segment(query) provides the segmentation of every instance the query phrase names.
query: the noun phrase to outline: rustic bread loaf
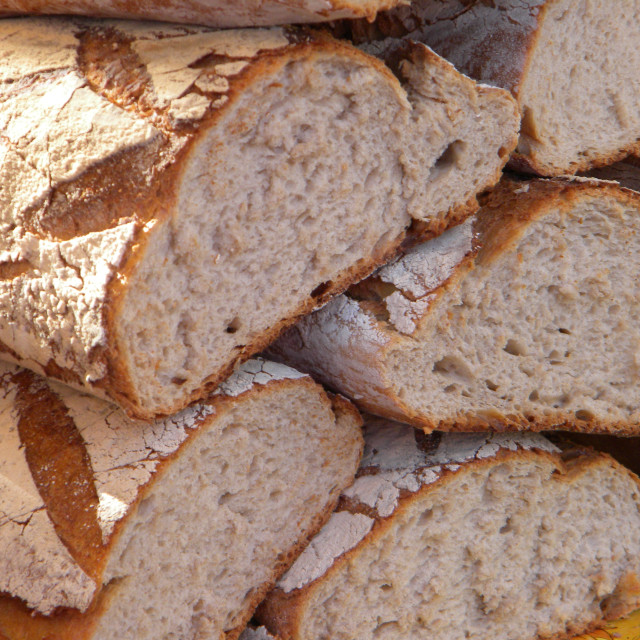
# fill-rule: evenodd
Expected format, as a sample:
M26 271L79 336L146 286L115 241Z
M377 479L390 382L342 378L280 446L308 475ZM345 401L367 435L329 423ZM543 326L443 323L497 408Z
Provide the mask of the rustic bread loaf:
M283 366L260 360L249 360L207 400L169 418L149 424L132 421L114 406L15 366L2 362L0 413L0 637L6 640L156 640L160 638L236 638L275 579L290 565L298 551L329 516L342 490L352 482L362 449L359 415L345 399L330 399L311 379Z
M564 453L537 434L424 434L381 419L366 420L365 453L355 484L344 492L337 511L281 580L258 611L258 618L283 640L408 640L428 638L435 640L529 640L578 634L605 620L624 615L640 605L640 485L638 478L606 455L578 450Z
M313 373L330 386L345 393L369 411L413 424L426 430L553 429L634 434L640 433L640 333L636 322L640 312L640 195L611 183L582 179L558 180L504 181L486 200L475 222L469 221L412 250L290 330L273 346L272 353ZM474 241L481 246L475 256Z
M496 181L517 136L517 108L506 92L478 86L422 45L406 46L397 67L405 86L379 61L347 44L289 29L218 31L162 25L33 18L0 21L0 178L4 187L0 193L0 349L4 357L118 403L133 416L144 419L175 412L223 380L238 362L261 350L286 326L369 272L395 252L415 219L427 233L437 233L475 208L475 193Z
M0 0L0 15L35 14L71 14L101 17L159 20L178 23L189 23L219 27L265 26L320 22L345 18L365 17L370 20L381 10L406 3L410 0L173 0L169 2L138 2L130 0Z
M640 15L640 0L577 2L573 0L496 0L489 2L462 0L414 0L410 7L400 7L380 17L373 25L361 20L349 27L357 41L380 37L406 35L426 43L474 78L509 89L517 98L522 114L521 136L511 163L515 168L548 176L568 174L616 161L632 150L640 150L640 50L635 44L640 37L640 22L632 17Z

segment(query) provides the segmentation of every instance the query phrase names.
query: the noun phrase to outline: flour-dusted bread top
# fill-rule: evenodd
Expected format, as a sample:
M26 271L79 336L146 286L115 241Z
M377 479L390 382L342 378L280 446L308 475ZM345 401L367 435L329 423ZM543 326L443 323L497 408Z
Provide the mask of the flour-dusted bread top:
M112 0L98 2L94 0L1 0L0 5L0 15L35 14L72 14L96 17L139 19L206 25L214 27L250 27L322 22L339 19L365 17L370 20L380 11L404 3L408 0L194 0L174 0L170 3L152 3L142 4L129 0L122 1Z
M637 2L613 3L601 0L587 6L567 0L500 0L491 3L456 0L418 0L409 7L401 7L381 16L373 25L361 20L349 28L356 40L405 35L426 43L455 64L457 68L479 80L507 88L517 97L522 113L520 141L511 162L514 168L548 176L560 176L615 162L639 147L640 119L637 115L640 86L635 70L640 62L640 56L633 45L640 33L637 22L628 20L628 16L638 14L640 6Z
M572 180L504 181L485 201L474 222L459 227L407 253L287 332L271 349L278 357L314 374L331 387L348 395L367 410L430 430L568 429L577 431L637 434L640 423L640 398L637 393L640 335L633 320L639 312L637 288L638 194L611 183L578 177Z
M130 415L146 420L173 413L221 382L237 364L266 346L297 317L317 307L394 255L412 224L427 236L436 235L477 208L476 194L495 182L516 140L517 108L507 92L478 86L421 44L401 43L393 45L393 74L381 61L327 35L288 28L219 30L154 23L25 18L4 20L0 26L0 52L9 62L2 68L0 116L3 238L0 248L0 346L6 358L120 404Z
M376 418L365 418L365 453L356 481L343 495L338 509L258 610L258 618L275 636L293 640L401 638L419 638L427 627L431 636L439 640L451 637L535 638L541 636L571 636L595 627L600 621L631 612L640 600L638 545L634 532L640 519L638 478L606 456L587 449L562 450L538 434L422 434L403 425Z
M537 450L558 453L559 449L543 437L534 433L512 434L437 434L419 439L415 431L384 419L368 416L366 424L365 451L355 483L343 492L343 503L279 582L277 587L285 593L301 588L324 575L339 557L355 547L368 535L377 519L391 517L398 507L400 499L438 481L448 472L456 472L466 463L495 457L499 451Z

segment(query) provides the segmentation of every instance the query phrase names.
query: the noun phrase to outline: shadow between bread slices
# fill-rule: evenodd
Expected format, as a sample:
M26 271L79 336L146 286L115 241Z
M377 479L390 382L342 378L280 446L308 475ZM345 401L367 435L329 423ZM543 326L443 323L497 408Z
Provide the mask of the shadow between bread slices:
M2 46L11 47L4 79L13 82L0 119L7 188L14 195L2 214L14 226L3 242L9 259L0 282L0 339L5 357L120 404L131 415L145 420L174 412L211 390L242 361L263 348L300 315L309 312L393 256L411 226L418 223L428 236L439 233L476 209L476 194L494 183L516 140L518 116L514 101L504 91L476 85L422 45L403 42L395 76L380 60L322 34L290 29L215 31L203 28L75 19L18 19L1 21ZM49 156L42 150L43 139L53 141Z

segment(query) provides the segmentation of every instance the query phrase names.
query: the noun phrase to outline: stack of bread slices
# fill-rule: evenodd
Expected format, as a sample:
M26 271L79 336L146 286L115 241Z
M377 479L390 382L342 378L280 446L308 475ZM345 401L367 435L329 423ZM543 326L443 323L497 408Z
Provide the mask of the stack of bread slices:
M634 436L640 435L640 192L640 162L609 165L640 150L640 20L640 0L497 0L489 3L464 0L178 0L153 6L132 2L0 0L0 585L0 640L279 640L527 640L571 637L640 608L640 486Z

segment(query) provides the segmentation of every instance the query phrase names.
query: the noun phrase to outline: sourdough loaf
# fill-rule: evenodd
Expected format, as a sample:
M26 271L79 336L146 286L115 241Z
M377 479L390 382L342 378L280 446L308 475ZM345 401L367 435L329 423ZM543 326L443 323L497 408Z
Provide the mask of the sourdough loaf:
M169 637L230 639L238 637L260 600L335 506L341 490L352 483L362 449L359 417L352 405L337 396L332 402L316 383L287 367L262 360L249 360L208 399L164 420L148 423L133 422L114 406L10 364L2 363L0 413L0 637L7 640L155 640Z
M370 20L381 10L408 2L408 0L173 0L169 2L150 2L144 3L130 0L0 0L0 15L35 14L71 14L101 17L158 20L177 23L190 23L220 27L262 26L320 22L345 18L355 18L363 16Z
M381 419L366 420L365 453L356 481L343 495L338 509L259 608L259 620L284 640L410 640L428 637L434 640L500 640L566 637L593 628L600 622L626 614L640 604L640 482L636 476L607 456L583 450L561 451L538 434L424 434Z
M477 79L511 90L518 101L522 114L522 125L519 143L511 162L514 168L549 176L568 174L616 161L631 151L640 149L640 78L636 70L640 65L640 51L636 45L640 35L640 1L498 0L487 2L472 0L415 0L410 7L400 7L380 17L373 25L361 20L349 27L357 41L409 34L412 38L426 43L455 64L457 68Z
M517 110L508 93L475 85L422 45L406 45L395 62L403 85L382 62L346 44L292 29L225 31L139 23L25 18L0 21L0 176L4 188L0 192L0 347L3 357L116 402L137 419L176 412L223 380L238 362L261 350L288 324L365 275L396 251L414 220L425 233L437 233L475 208L475 192L495 182L517 138Z
M410 251L290 330L274 345L272 353L311 372L332 387L346 393L367 410L430 430L551 429L637 434L640 430L640 333L636 322L640 314L640 195L611 183L583 179L518 181L507 179L486 199L475 221L469 221Z

